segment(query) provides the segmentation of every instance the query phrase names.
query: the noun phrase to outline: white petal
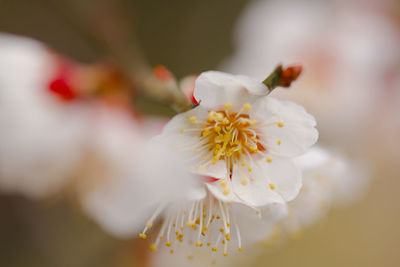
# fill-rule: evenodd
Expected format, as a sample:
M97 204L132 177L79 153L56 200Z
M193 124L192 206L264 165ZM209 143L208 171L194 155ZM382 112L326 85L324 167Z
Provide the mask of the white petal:
M307 113L304 108L290 101L283 101L267 96L265 97L261 97L254 105L251 115L259 121L269 125L262 129L263 133L266 135L265 140L267 143L267 149L270 148L269 152L275 154L282 156L296 156L303 153L318 140L318 132L315 127L316 126L316 122L313 116ZM283 123L283 127L278 127L278 122Z
M229 102L232 104L234 110L240 109L244 103L251 103L256 100L257 96L268 91L268 90L262 83L243 76L237 76L226 73L214 71L209 71L201 74L195 83L194 96L196 100L200 103L200 105L208 109L218 110L223 109L223 105Z
M233 210L238 225L240 229L241 237L243 243L243 247L247 247L251 245L255 242L265 241L273 232L275 228L275 224L285 218L288 214L287 205L283 203L276 203L261 207L258 211L251 209L244 205L237 204L233 206Z

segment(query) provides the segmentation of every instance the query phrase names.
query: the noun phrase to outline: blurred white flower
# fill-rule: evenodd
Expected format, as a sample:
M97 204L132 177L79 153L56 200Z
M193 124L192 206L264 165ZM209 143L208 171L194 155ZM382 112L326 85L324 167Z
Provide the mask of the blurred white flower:
M114 99L103 99L104 93L97 98L94 91L84 90L120 89L121 83L109 84L108 72L100 68L79 65L68 61L52 52L43 44L31 39L2 33L0 42L0 190L9 193L16 193L31 197L47 197L60 190L67 189L77 190L84 210L108 232L119 237L126 238L136 235L155 206L162 202L178 200L192 185L192 176L186 169L180 168L182 161L161 143L148 143L149 136L156 133L155 127L137 119L129 108L118 102L116 106ZM109 85L113 88L102 88Z
M393 23L383 15L358 5L349 5L350 0L345 3L312 1L252 1L239 20L236 32L236 52L233 57L226 61L221 68L230 72L247 74L262 79L267 71L272 70L277 63L301 63L304 67L304 75L291 91L275 90L272 95L294 100L305 106L311 113L315 114L318 121L322 139L356 143L369 133L365 128L379 108L378 104L385 93L384 77L400 62L398 50L400 43L400 33Z
M186 195L186 191L193 186L192 175L183 168L179 168L182 161L175 155L171 154L170 149L162 144L154 142L149 143L149 137L143 134L143 123L137 121L124 111L114 111L107 109L98 110L92 125L91 139L88 146L91 152L91 163L84 174L82 181L78 181L83 208L107 231L121 238L128 238L136 235L153 212L154 208L161 203L172 201L177 201Z
M293 163L290 158L301 154L317 141L318 133L314 127L316 123L313 117L306 112L303 108L291 102L277 100L266 95L268 90L262 83L243 76L237 76L213 71L202 73L196 81L194 96L199 104L196 108L176 116L168 123L160 137L167 143L172 144L172 148L184 154L186 159L185 166L189 167L193 172L206 176L210 176L223 181L223 186L213 183L208 184L209 189L221 199L234 197L249 205L258 207L271 203L285 202L294 198L297 194L301 186L301 176L299 171Z
M311 225L323 217L330 208L352 203L360 198L366 191L369 179L366 170L367 167L361 163L353 159L349 159L339 155L331 153L327 150L320 147L314 147L307 153L296 159L296 163L303 170L303 186L297 198L288 203L289 215L281 224L289 233L295 233L303 228Z
M44 197L55 192L65 185L74 174L82 156L81 149L84 141L87 119L87 112L86 108L76 103L63 103L50 90L49 85L57 76L61 67L61 63L47 47L40 43L31 39L1 33L0 38L0 175L0 190L9 193L18 193L33 197ZM73 98L73 93L64 91L65 98Z

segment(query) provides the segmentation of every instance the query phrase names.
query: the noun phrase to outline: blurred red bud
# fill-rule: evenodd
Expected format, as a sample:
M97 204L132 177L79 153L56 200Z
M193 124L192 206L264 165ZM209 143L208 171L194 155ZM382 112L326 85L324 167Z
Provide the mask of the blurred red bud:
M165 66L161 65L156 65L153 69L154 74L156 77L162 81L166 82L171 80L174 79L174 76Z
M298 78L301 73L303 68L302 67L301 65L293 65L283 69L280 80L279 85L280 86L285 87L289 87L293 81L294 81Z

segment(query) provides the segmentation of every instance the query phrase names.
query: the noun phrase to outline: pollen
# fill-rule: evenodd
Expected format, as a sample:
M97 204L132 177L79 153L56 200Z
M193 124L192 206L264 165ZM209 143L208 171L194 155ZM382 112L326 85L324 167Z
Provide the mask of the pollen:
M195 245L198 247L202 247L203 245L203 243L199 241L197 241Z
M230 241L230 235L228 232L225 236L226 240L229 241Z
M250 168L249 166L248 171L251 172L252 170L251 166Z
M143 233L140 233L139 236L141 239L146 239L147 237L147 235Z
M229 255L227 253L223 253L223 257L224 255L225 257Z
M189 118L189 122L192 123L196 123L197 119L196 116L193 116Z
M251 105L248 103L247 103L243 105L243 109L246 111L252 110L251 109Z
M244 186L247 185L248 181L246 178L244 178L241 180L241 184Z
M225 180L221 180L223 181L220 181L220 186L222 187L226 187L227 186L227 182Z
M284 124L282 122L278 122L277 125L277 126L282 128L283 126L284 128Z
M214 246L211 250L215 252L217 252L219 250L215 247Z
M151 251L156 251L157 249L155 245L153 244L152 243L149 247Z
M172 250L171 248L170 253L173 254L174 252L173 248Z
M277 143L279 146L281 144L281 140L278 140Z
M168 241L168 242L165 243L166 246L169 247L173 244L172 243Z
M232 104L229 102L224 105L225 109L229 110L230 109L232 108Z
M272 157L267 157L266 160L269 164L270 163L272 162Z
M241 164L242 166L246 166L246 162L243 161Z
M243 251L243 249L244 248L240 247L238 249L239 252Z

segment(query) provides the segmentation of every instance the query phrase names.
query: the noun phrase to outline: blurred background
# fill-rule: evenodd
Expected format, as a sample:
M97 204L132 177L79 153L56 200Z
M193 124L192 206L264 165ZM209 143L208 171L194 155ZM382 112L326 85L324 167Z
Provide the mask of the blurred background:
M321 122L321 142L353 156L368 161L372 182L364 197L353 205L332 210L325 218L303 232L301 237L249 258L242 258L234 263L238 266L365 266L400 266L400 205L400 151L399 138L400 132L400 2L395 0L307 1L286 1L282 4L271 1L241 0L194 0L190 1L100 0L0 0L0 31L32 37L45 43L60 53L80 62L91 63L108 56L96 37L106 35L114 39L113 32L121 28L131 36L132 48L152 66L162 63L179 78L213 69L242 73L262 79L262 73L269 74L278 63L289 64L304 63L304 74L291 90L296 92L292 98L306 106ZM137 240L121 240L111 237L85 215L78 206L62 196L36 201L17 196L1 194L0 199L0 266L62 266L111 266L115 267L144 266L148 260L147 245ZM170 111L144 101L137 104L143 112L170 115ZM123 46L114 46L118 60L130 47L122 42Z

